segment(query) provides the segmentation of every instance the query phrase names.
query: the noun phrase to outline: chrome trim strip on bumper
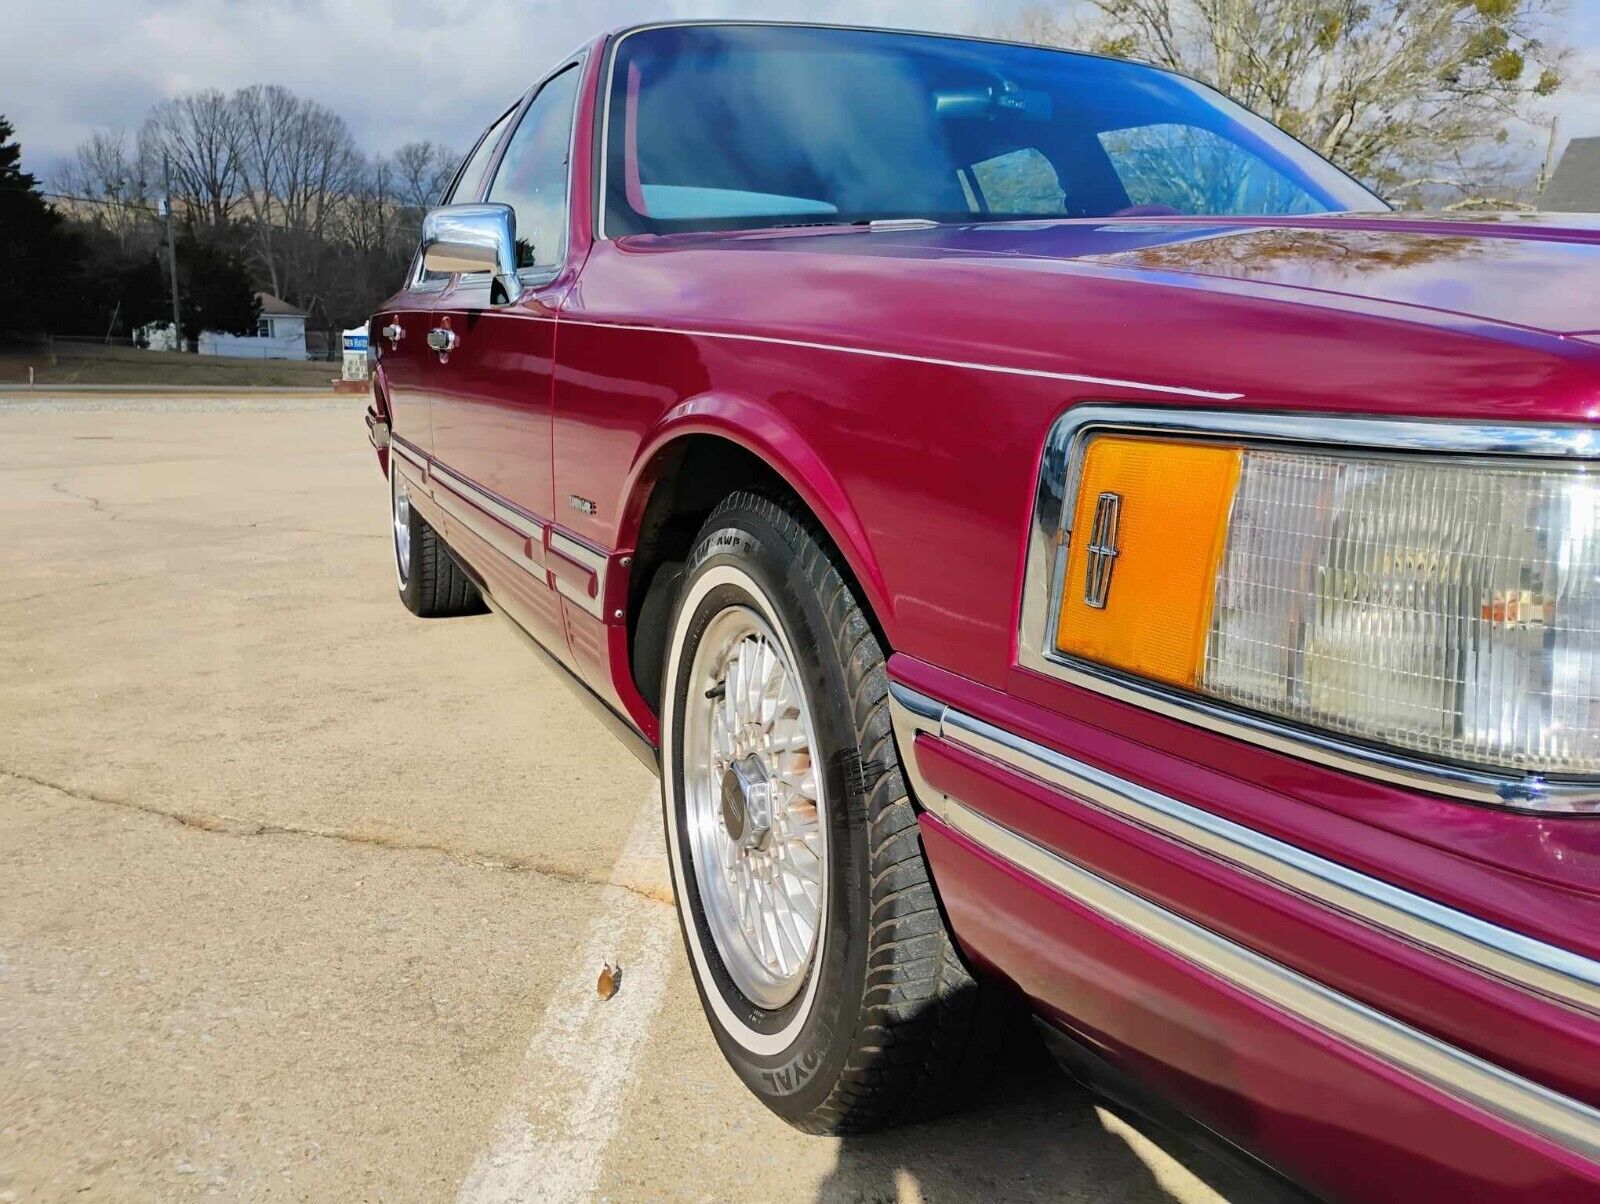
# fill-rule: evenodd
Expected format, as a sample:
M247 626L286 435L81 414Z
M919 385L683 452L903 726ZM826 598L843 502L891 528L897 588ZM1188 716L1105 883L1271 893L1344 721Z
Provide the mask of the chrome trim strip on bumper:
M1600 811L1600 783L1455 766L1310 730L1136 678L1055 651L1050 637L1061 594L1064 563L1083 450L1090 435L1109 430L1193 438L1231 438L1275 443L1424 453L1512 456L1571 461L1600 458L1600 431L1585 426L1467 423L1420 419L1387 419L1316 413L1197 410L1094 404L1075 407L1059 417L1047 437L1035 494L1018 635L1018 663L1024 667L1145 709L1290 755L1403 786L1478 802L1547 813Z
M1219 857L1272 882L1508 982L1563 1003L1600 1014L1600 962L1481 919L1327 859L1266 834L1129 781L926 698L901 686L891 685L891 700L904 759L912 756L910 741L919 729L1050 784L1102 810ZM938 795L914 769L910 773L923 805L938 813Z
M1252 951L1103 878L986 817L959 801L931 789L915 765L914 738L919 731L939 736L986 756L1007 749L1007 763L1022 767L1014 757L1038 767L1024 771L1056 784L1081 770L1084 789L1098 794L1113 784L1130 799L1188 821L1202 816L1217 824L1216 835L1247 830L1101 772L956 711L905 687L891 684L891 707L903 764L921 803L944 823L985 850L1114 923L1241 990L1433 1086L1591 1160L1600 1160L1600 1111L1428 1035ZM1600 965L1389 887L1394 893L1393 906L1406 920L1435 924L1449 917L1499 933L1521 955L1538 950L1583 964L1580 985L1600 982ZM1347 875L1382 888L1386 885L1262 835L1253 835L1337 876ZM1415 915L1402 905L1413 901L1427 906Z

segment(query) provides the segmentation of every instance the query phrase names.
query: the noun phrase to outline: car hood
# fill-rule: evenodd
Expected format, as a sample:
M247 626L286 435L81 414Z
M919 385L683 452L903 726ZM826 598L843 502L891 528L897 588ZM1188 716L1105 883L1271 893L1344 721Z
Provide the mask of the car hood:
M1584 215L1574 222L1512 217L1450 220L1405 218L1327 219L1314 224L1236 229L1209 237L1098 255L1105 262L1241 279L1418 306L1553 332L1570 333L1600 331L1600 217Z
M1071 264L1165 276L1213 279L1226 289L1280 288L1408 306L1554 333L1600 336L1600 215L1422 215L1394 213L1259 219L1138 219L1094 221L1009 222L944 226L921 230L879 230L821 238L830 249L899 256L993 260L1015 268ZM791 230L781 240L791 245L815 243Z

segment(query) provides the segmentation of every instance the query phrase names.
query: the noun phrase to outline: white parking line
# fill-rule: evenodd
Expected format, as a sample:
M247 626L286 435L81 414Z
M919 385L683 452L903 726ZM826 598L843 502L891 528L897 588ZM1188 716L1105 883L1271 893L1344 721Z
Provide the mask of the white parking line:
M568 980L555 992L525 1053L522 1076L500 1116L492 1146L475 1160L458 1191L457 1204L510 1204L523 1201L562 1202L590 1200L608 1147L620 1123L622 1103L665 989L677 927L675 912L661 902L671 898L658 799L652 795L637 817ZM603 962L609 960L622 966L621 987L613 998L602 1001L595 986Z

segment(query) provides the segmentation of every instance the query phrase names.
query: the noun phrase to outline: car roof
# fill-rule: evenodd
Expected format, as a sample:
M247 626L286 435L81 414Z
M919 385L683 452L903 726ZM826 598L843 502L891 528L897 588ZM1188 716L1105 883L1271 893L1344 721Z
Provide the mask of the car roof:
M634 33L656 29L706 27L747 27L790 28L877 33L1011 46L1021 46L1083 57L1131 63L1174 74L1170 69L1137 60L1121 58L1092 51L994 36L963 34L903 27L889 27L855 23L819 22L773 19L727 17L723 18L685 18L638 22L613 29L606 37L614 42Z

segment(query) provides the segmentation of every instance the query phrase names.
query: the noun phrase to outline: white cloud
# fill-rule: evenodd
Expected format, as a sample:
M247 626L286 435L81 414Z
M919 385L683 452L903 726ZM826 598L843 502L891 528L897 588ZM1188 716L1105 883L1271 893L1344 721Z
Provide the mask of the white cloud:
M346 118L364 150L385 152L413 138L430 138L462 148L551 61L603 30L644 20L713 16L819 20L952 31L982 30L1024 6L1023 0L268 0L0 0L0 26L8 38L0 74L0 110L17 126L28 168L45 175L95 129L120 127L134 132L155 100L196 88L232 89L251 83L282 83L335 109ZM1566 86L1550 106L1561 115L1561 138L1600 134L1600 0L1576 0L1564 31L1577 48Z
M381 153L413 138L431 138L464 148L498 109L522 91L550 62L603 30L654 18L721 16L835 21L956 31L980 29L1021 6L1023 0L663 0L275 0L269 3L208 0L0 0L0 26L9 36L0 88L0 111L16 125L29 169L45 174L96 128L137 129L153 101L189 90L277 82L330 106L346 118L363 148Z
M1553 110L1560 114L1560 133L1563 142L1570 137L1600 136L1600 46L1589 46L1574 55L1573 60L1568 64L1567 83L1553 98Z

